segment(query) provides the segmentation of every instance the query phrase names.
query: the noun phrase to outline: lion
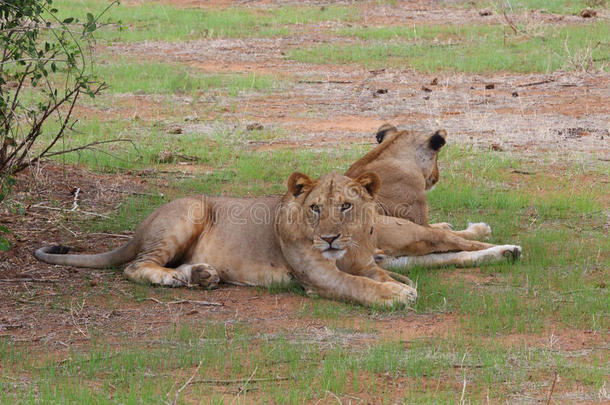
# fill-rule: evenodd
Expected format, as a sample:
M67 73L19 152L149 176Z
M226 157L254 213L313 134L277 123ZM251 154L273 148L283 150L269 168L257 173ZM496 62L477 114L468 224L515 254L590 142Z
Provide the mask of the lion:
M380 185L378 175L366 173L353 179L333 173L314 180L297 171L288 178L288 191L282 196L254 198L236 198L203 196L182 198L168 203L156 209L137 228L131 241L115 250L99 254L66 254L68 249L59 247L42 247L35 252L35 258L48 263L80 267L101 268L129 263L124 270L125 277L133 281L168 286L189 286L216 287L219 282L253 286L266 286L289 281L293 277L309 292L328 298L352 301L366 305L387 305L397 302L411 304L418 295L414 288L395 280L372 260L375 244L374 225L375 197Z
M400 131L393 125L386 123L377 130L376 138L379 145L357 161L348 169L345 175L353 178L365 172L374 172L382 179L382 185L377 197L380 208L385 215L407 219L420 225L449 230L453 229L449 223L428 224L428 209L426 199L426 191L432 190L440 178L437 160L440 150L446 143L447 132L441 129L431 134L423 134L405 130ZM454 232L458 236L469 239L481 240L487 238L491 235L491 228L486 223L473 223L465 230Z
M498 246L461 238L448 231L421 226L404 219L385 216L378 213L375 199L381 187L381 179L373 172L364 173L354 179L333 172L314 180L296 171L288 179L286 193L282 196L251 198L212 197L203 195L178 199L157 208L140 224L129 242L113 251L97 254L68 254L69 248L59 246L39 248L35 253L36 258L46 263L91 268L105 268L129 263L124 270L125 277L133 281L168 286L199 286L213 289L221 282L241 285L264 286L296 279L307 291L327 298L352 301L365 305L390 305L396 302L410 304L417 298L417 292L408 278L390 273L377 265L372 256L379 247L392 255L425 255L435 252L467 251L476 254L476 260L494 260L520 248L512 245Z

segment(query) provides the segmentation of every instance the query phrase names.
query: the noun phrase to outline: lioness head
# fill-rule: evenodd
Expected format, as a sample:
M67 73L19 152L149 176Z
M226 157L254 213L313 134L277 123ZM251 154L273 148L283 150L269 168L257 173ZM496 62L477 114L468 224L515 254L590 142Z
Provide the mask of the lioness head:
M376 138L379 143L391 142L400 143L400 146L408 156L408 158L413 159L415 163L422 172L426 180L426 190L431 189L438 181L440 177L437 162L438 154L441 148L445 145L447 133L442 129L438 130L432 134L420 134L409 131L400 131L395 127L390 124L384 124L378 130L376 134Z
M291 216L299 223L299 233L313 242L313 249L321 251L323 256L328 259L338 260L344 256L348 248L367 243L367 235L372 235L373 217L376 206L374 202L374 198L381 184L380 178L374 173L365 173L354 179L335 173L328 174L316 180L311 179L303 173L294 172L287 181L288 190L283 202L289 202L290 208L296 210Z

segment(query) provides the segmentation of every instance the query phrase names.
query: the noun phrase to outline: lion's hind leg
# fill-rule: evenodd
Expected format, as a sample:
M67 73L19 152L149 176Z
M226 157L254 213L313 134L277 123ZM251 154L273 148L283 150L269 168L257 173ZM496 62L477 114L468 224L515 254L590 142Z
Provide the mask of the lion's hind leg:
M204 288L212 289L217 288L220 281L220 277L218 271L210 265L205 263L188 264L184 264L174 269L162 266L149 259L137 260L128 266L124 271L127 278L133 281L142 282L172 287L189 286L198 286Z
M204 263L189 263L189 258L197 247L202 232L210 226L211 210L204 200L184 198L186 199L176 200L166 205L164 210L153 214L135 231L142 234L139 244L139 252L134 261L125 268L124 273L127 278L133 281L175 287L196 284L206 287L215 287L219 281L218 272L212 267Z
M488 239L491 235L491 228L488 224L484 223L470 223L466 229L458 231L455 231L451 225L444 222L442 223L430 224L429 226L432 228L450 231L452 234L465 239L472 240L483 240Z
M512 245L501 245L477 251L467 251L443 253L437 253L420 256L410 256L386 257L381 264L384 267L393 267L408 268L416 266L435 267L455 266L458 267L472 267L479 266L486 263L496 262L504 259L515 260L521 256L522 251L520 246Z

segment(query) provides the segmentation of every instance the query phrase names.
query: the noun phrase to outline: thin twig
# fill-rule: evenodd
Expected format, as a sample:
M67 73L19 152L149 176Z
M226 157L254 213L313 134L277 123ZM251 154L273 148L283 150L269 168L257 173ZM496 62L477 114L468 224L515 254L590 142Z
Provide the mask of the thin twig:
M224 306L224 303L206 301L194 300L179 300L164 302L152 297L148 297L144 300L149 300L159 304L165 305L184 304L189 303L187 304L192 304L206 306Z
M116 139L101 141L91 142L91 143L70 149L47 154L44 155L44 158L48 158L54 156L87 149L97 145L110 143L121 142L128 142L134 144L133 139L119 138Z
M355 83L352 81L332 80L325 81L319 80L299 80L298 83L311 84L350 84Z
M176 391L172 405L176 405L179 398L180 394L193 380L198 373L204 360L204 357L202 357L196 369L189 379L185 382L185 384Z
M74 197L72 209L71 207L70 211L72 212L78 209L78 197L80 193L81 189L77 187L74 193Z
M534 82L519 85L516 87L527 87L539 85L544 84L551 83L555 81L554 79L547 79L549 80L545 80Z
M77 212L88 215L95 216L107 219L111 218L110 217L106 215L82 210L73 211L70 209L66 209L53 207L49 207L44 205L39 204L35 204L30 207L31 208L38 208L42 209L58 211L63 212Z
M240 397L239 396L247 387L247 386L252 379L258 369L258 364L248 379L240 389L236 396Z
M54 283L60 281L56 279L49 279L29 278L8 278L6 279L0 279L0 282L10 283L29 282Z
M551 400L552 394L553 394L557 379L558 375L557 372L555 372L553 381L549 395L546 402L546 405L549 405Z
M248 381L248 379L233 379L229 380L211 379L201 379L199 380L195 380L190 383L194 383L224 385L239 384ZM254 378L249 380L249 383L253 383L273 381L284 381L294 379L291 377L281 377L277 377L263 378Z

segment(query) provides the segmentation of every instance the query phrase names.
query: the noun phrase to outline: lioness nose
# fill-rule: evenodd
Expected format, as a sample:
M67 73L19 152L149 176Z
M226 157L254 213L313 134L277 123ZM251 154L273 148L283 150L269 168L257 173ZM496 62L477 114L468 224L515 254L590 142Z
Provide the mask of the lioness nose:
M339 238L340 234L335 235L321 236L321 240L322 239L328 243L329 245L333 245L332 244L335 240Z

